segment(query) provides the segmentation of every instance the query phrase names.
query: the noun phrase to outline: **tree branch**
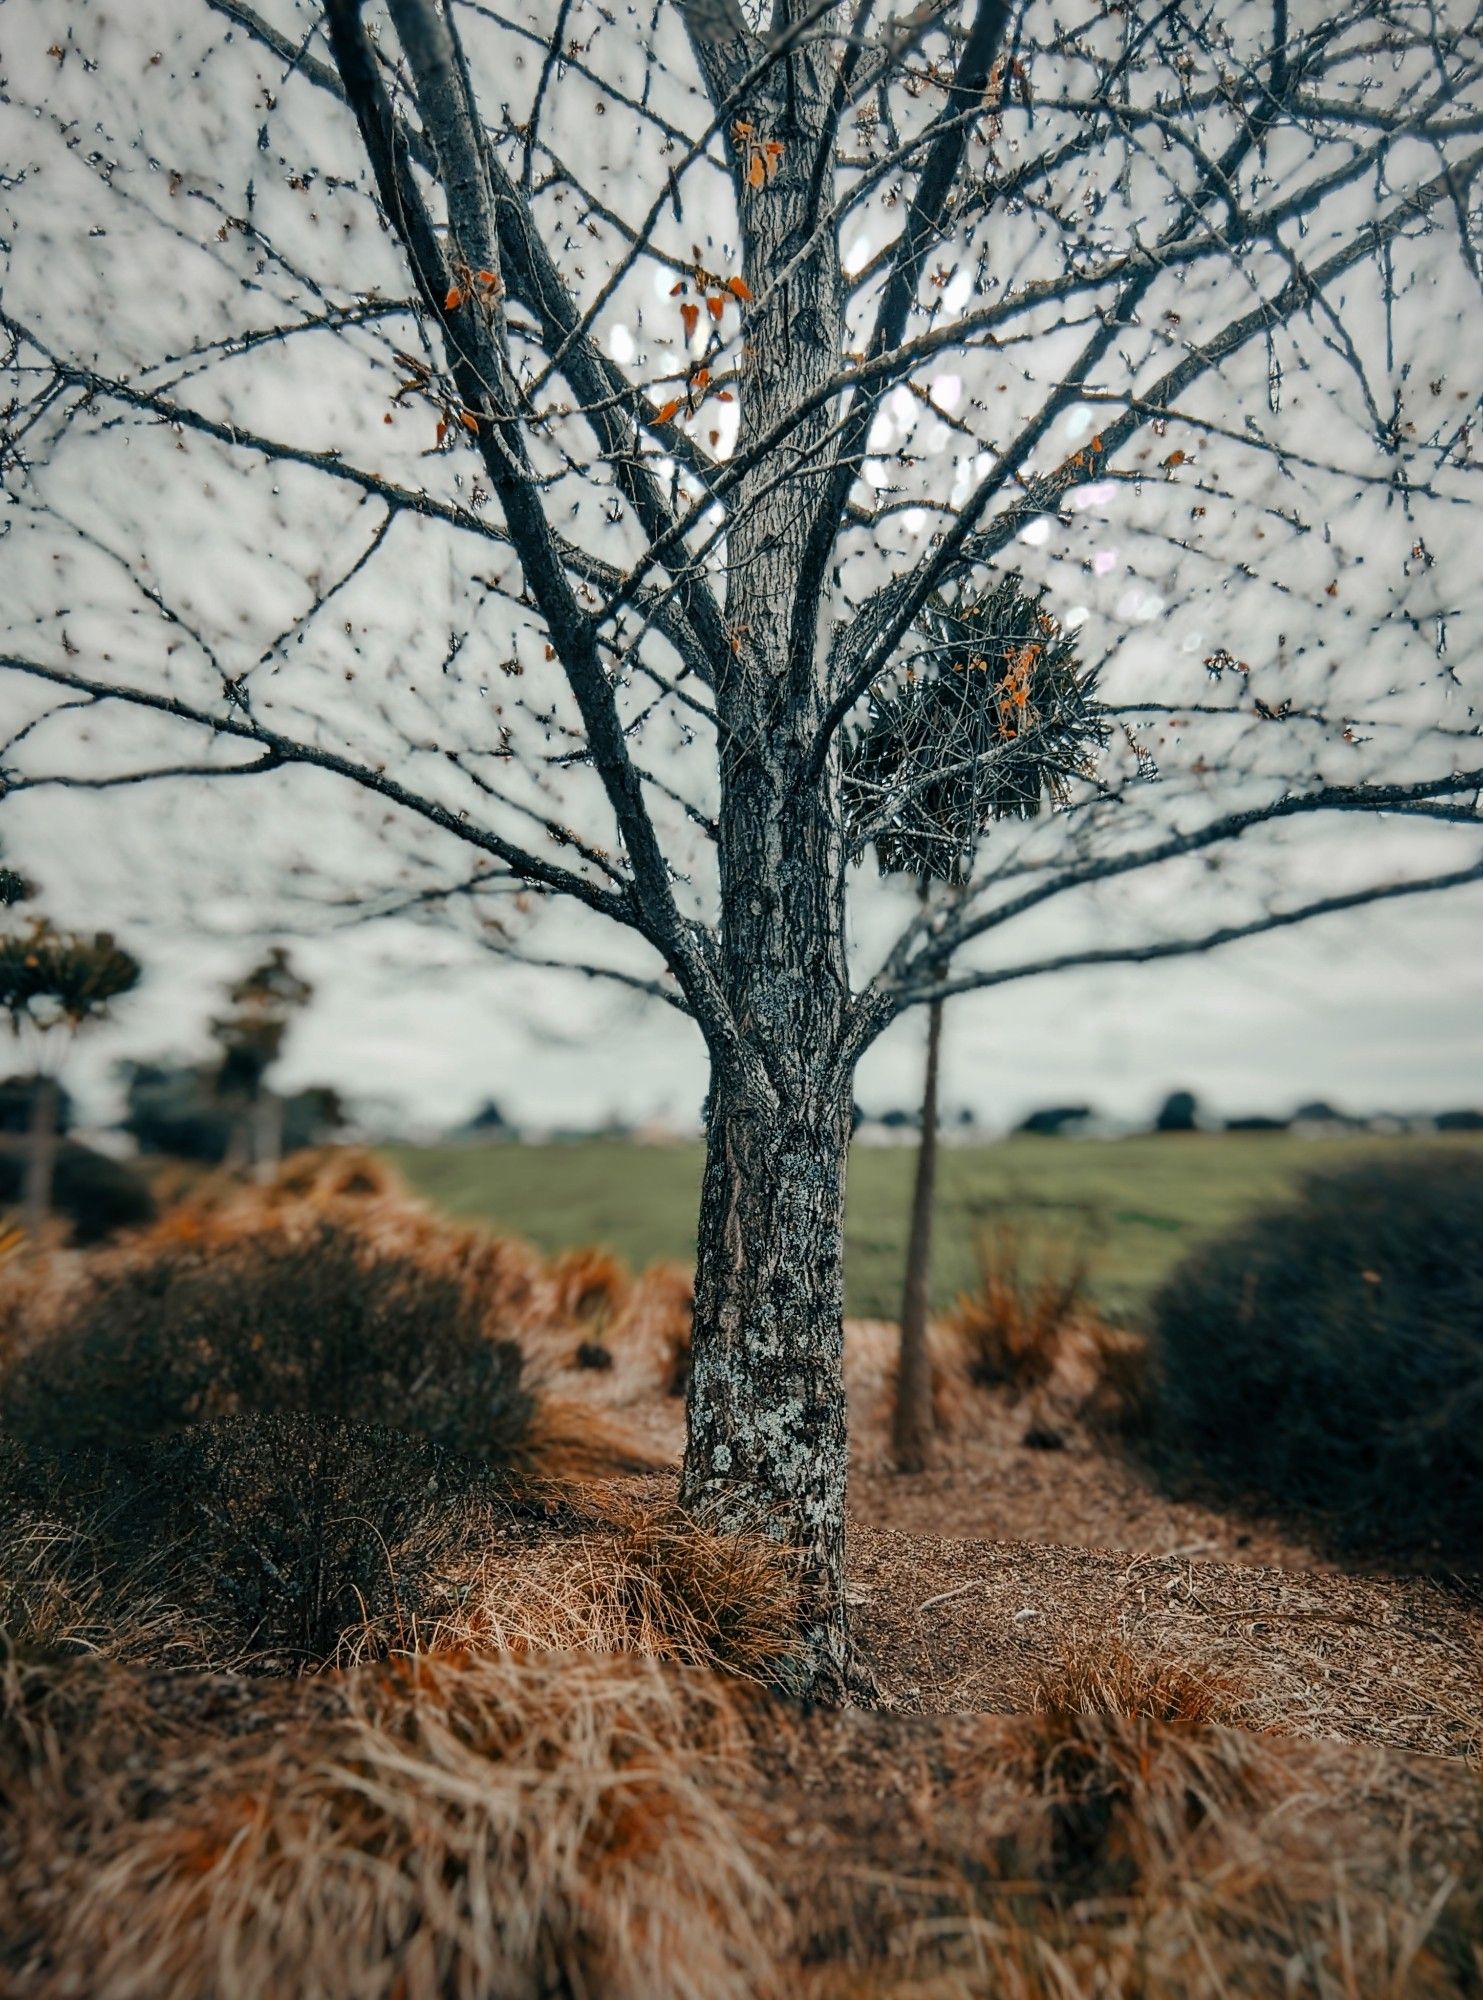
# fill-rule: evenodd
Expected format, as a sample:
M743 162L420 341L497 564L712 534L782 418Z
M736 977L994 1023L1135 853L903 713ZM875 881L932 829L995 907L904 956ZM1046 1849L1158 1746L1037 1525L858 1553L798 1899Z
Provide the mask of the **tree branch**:
M266 756L255 764L233 769L249 773L296 765L320 769L346 779L505 863L531 884L571 898L625 926L648 934L629 887L620 893L599 886L566 869L530 853L489 830L471 825L466 818L415 792L371 766L317 746L302 744L249 718L214 716L175 697L94 680L74 671L14 655L0 655L0 670L21 673L88 696L99 702L114 700L192 725L217 738L226 737L261 747ZM151 775L175 775L168 770L123 778L117 782L138 782Z
M1196 937L1073 952L1009 967L990 969L906 989L893 1013L938 998L948 998L1029 978L1088 966L1145 963L1210 951L1234 942L1301 924L1322 916L1407 897L1440 892L1483 881L1482 858L1468 867L1429 877L1377 885L1313 900L1288 910L1271 912L1242 924L1224 926Z

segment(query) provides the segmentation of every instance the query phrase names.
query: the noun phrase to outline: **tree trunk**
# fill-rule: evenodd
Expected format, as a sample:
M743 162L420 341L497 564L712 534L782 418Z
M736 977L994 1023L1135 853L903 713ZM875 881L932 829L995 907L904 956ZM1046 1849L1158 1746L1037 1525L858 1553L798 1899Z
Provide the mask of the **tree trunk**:
M283 1137L283 1102L276 1092L264 1089L253 1108L251 1119L252 1162L255 1179L261 1183L271 1182L281 1162Z
M817 773L813 755L832 695L818 620L825 573L811 530L836 416L824 396L843 345L843 291L834 229L821 225L814 175L836 79L828 50L804 47L757 79L729 115L776 148L764 173L744 158L733 161L748 285L738 451L742 458L781 425L798 477L779 479L777 450L763 451L741 482L728 533L727 655L716 663L715 696L721 764L717 851L721 915L718 971L731 1027L713 1039L683 1494L686 1504L731 1529L760 1528L798 1550L802 1599L795 1691L820 1700L842 1700L852 1684L844 1582L846 1431L842 1362L843 1205L853 1077L842 1055L849 993L844 910L845 851L836 742Z
M899 1473L920 1473L926 1466L934 1425L928 1332L931 1246L938 1142L938 1085L943 1002L936 998L929 1005L925 1078L902 1308L896 1401L893 1416L893 1456Z
M805 1098L780 1107L716 1074L708 1107L708 1148L701 1203L695 1316L682 1496L685 1505L727 1532L762 1532L798 1550L801 1634L791 1691L827 1702L843 1700L852 1678L844 1596L844 1552L847 1446L842 1364L843 1215L849 1124L848 1097Z
M58 1095L54 1081L49 1076L37 1075L31 1102L22 1212L25 1231L33 1246L41 1244L51 1210L54 1172L57 1147Z

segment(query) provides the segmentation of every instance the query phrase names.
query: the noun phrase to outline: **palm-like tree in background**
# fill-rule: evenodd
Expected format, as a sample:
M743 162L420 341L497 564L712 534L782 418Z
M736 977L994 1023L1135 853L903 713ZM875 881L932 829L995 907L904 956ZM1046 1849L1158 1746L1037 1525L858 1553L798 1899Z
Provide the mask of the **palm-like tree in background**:
M1073 781L1095 782L1097 757L1111 736L1111 724L1096 696L1096 671L1083 669L1071 640L1044 604L1045 591L1028 592L1019 573L1009 570L982 591L934 596L920 620L917 645L892 689L872 697L867 721L846 746L844 793L855 853L873 842L881 871L916 877L928 928L971 877L980 842L997 820L1034 818L1044 807L1068 803ZM923 1471L934 1425L927 1340L943 998L938 992L928 1001L925 1076L903 1297L892 1449L898 1471Z
M57 1062L45 1060L57 1040L65 1043L80 1030L104 1018L112 1002L134 988L140 978L140 963L105 931L90 935L63 931L39 913L19 921L11 918L0 933L0 1006L16 1039L29 1041L34 1059L22 1209L26 1233L34 1246L43 1238L50 1210L58 1131ZM9 915L31 900L35 887L15 870L0 867L0 907Z

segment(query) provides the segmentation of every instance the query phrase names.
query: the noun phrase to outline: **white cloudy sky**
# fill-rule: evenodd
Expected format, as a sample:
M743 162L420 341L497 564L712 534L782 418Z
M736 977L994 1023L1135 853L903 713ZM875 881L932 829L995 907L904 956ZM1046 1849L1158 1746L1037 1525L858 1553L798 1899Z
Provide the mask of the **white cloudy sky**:
M1312 316L1236 357L1175 424L1180 470L1150 444L1132 483L1078 488L1063 520L1032 523L1014 557L1077 628L1116 698L1208 703L1211 648L1249 655L1250 681L1218 680L1244 728L1159 745L1171 813L1337 772L1401 780L1438 767L1414 747L1424 725L1466 730L1475 713L1483 591L1464 445L1433 508L1413 515L1375 475L1373 421L1349 363L1356 356L1420 439L1478 401L1477 288L1438 231L1402 256L1394 316L1381 313L1367 267L1332 299L1350 356ZM0 189L0 277L6 311L110 378L165 384L202 414L345 453L450 501L467 491L468 441L433 446L428 412L389 406L391 332L220 356L228 338L307 310L301 261L322 297L396 296L406 276L379 224L353 134L325 97L188 0L76 5L62 45L53 0L8 0L0 152L25 163ZM385 547L302 644L323 574L344 571L367 532L363 496L181 436L60 401L0 537L0 636L55 666L104 660L118 680L219 702L221 673L253 674L258 711L302 740L346 742L369 763L394 760L454 811L478 803L436 758L425 678L437 692L442 741L485 741L495 710L542 748L559 695L543 679L544 629L471 569L466 548L403 513ZM1318 1094L1353 1106L1427 1109L1483 1098L1483 889L1343 916L1197 961L1067 975L959 1002L952 1018L946 1098L1000 1127L1045 1101L1085 1101L1136 1118L1173 1085L1194 1087L1221 1111L1277 1110ZM324 1081L428 1126L460 1118L488 1096L528 1123L694 1119L705 1084L699 1038L678 1018L590 985L502 967L456 935L409 927L324 932L294 945L319 990L281 1081ZM73 1067L95 1108L118 1055L203 1054L214 995L291 903L306 863L332 884L391 878L373 815L312 786L263 780L110 793L40 792L6 801L0 832L63 922L115 925L148 963L149 979ZM1392 859L1446 870L1475 859L1474 835L1416 836L1408 856L1355 822L1278 847L1280 879L1260 849L1222 883L1183 878L1121 928L1117 903L1052 912L1026 941L1025 954L1203 928L1205 887L1233 914L1390 872ZM992 391L1001 435L1040 408L1074 340L1053 301L1027 347L979 347L924 384L947 408ZM1265 250L1153 298L1125 364L1133 386L1276 280ZM866 476L920 481L923 497L962 496L981 461L899 387L881 415ZM669 263L626 279L598 329L611 354L661 382L686 353ZM570 80L547 115L557 149L579 153L604 132L600 186L639 218L668 168L612 119L599 129ZM25 742L29 769L115 770L165 750L115 706L98 725L65 714ZM1321 700L1340 660L1345 711L1366 717L1364 762L1346 739L1310 756L1252 718L1250 696ZM833 615L845 623L884 563L909 561L930 522L914 508L855 546ZM922 1022L909 1016L866 1058L858 1094L874 1110L914 1098ZM994 218L984 253L998 283L1029 285L1047 252L1033 212ZM1376 197L1366 179L1303 222L1300 249L1311 260L1367 222ZM1321 165L1306 139L1272 147L1255 201L1305 182ZM491 95L533 90L537 67L495 42L475 50ZM1122 220L1114 200L1102 220L1115 233L1159 212L1165 166L1144 161ZM675 253L683 257L726 189L699 159ZM607 555L625 547L597 484L572 501L572 517ZM644 749L703 804L712 798L676 728ZM38 682L0 684L7 731L47 705ZM261 226L293 255L266 266L238 218L251 188ZM1099 421L1091 405L1072 405L1051 440L1067 452ZM882 209L844 249L852 269L898 222ZM300 0L270 0L267 11L297 38L320 24ZM594 55L626 73L643 50L615 32ZM681 122L693 116L693 80L677 70L665 102ZM942 300L956 312L971 291L968 254ZM605 251L580 250L589 295ZM177 376L162 356L215 355ZM530 679L500 682L519 654ZM540 783L512 764L500 783Z
M1332 917L1308 928L1238 945L1204 959L1070 973L964 998L950 1015L945 1098L998 1128L1045 1102L1090 1101L1121 1117L1144 1115L1170 1086L1191 1086L1223 1113L1279 1110L1319 1095L1353 1108L1435 1109L1483 1100L1483 888ZM502 966L450 931L402 924L295 940L293 948L319 989L282 1066L284 1083L324 1081L417 1126L455 1122L491 1096L521 1122L561 1125L624 1119L693 1122L705 1087L700 1037L668 1009L575 979ZM244 965L254 943L231 938L243 914L223 862L250 825L190 786L148 803L136 794L127 809L56 793L16 801L7 820L11 851L42 878L57 916L83 924L111 922L134 864L144 865L168 832L181 887L162 901L161 922L128 931L150 973L111 1027L75 1051L69 1068L95 1111L109 1104L108 1067L117 1055L201 1054L220 981ZM861 1067L858 1096L873 1111L911 1102L919 1086L921 1014L900 1021ZM176 814L199 833L195 855L182 855Z

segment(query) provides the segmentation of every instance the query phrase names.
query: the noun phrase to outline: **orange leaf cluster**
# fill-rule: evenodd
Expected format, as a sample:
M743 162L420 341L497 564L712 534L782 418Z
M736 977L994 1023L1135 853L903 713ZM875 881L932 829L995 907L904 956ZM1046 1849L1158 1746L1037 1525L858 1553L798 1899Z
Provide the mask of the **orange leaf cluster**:
M733 146L742 159L748 185L755 190L761 188L778 173L785 147L780 141L761 138L749 122L737 119L730 130Z

